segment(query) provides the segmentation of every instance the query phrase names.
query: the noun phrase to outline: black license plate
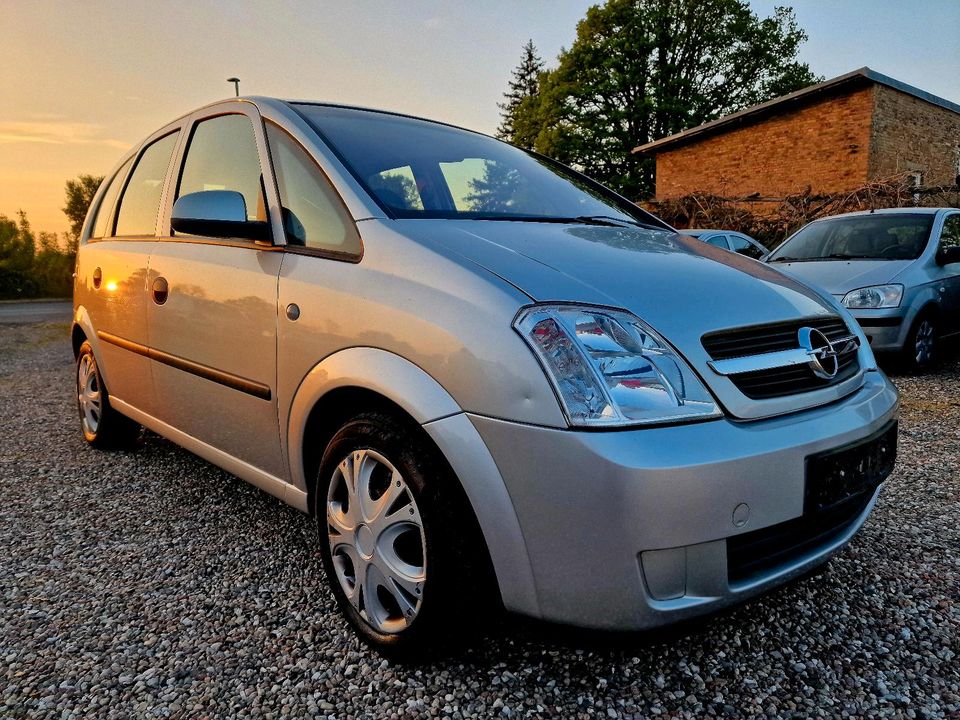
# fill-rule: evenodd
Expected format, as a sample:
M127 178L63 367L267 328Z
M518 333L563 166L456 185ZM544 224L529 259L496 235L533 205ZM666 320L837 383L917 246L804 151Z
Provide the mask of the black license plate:
M847 446L807 457L804 513L817 513L831 509L854 498L864 498L868 493L872 495L876 488L892 471L896 460L898 424L895 420L871 437Z

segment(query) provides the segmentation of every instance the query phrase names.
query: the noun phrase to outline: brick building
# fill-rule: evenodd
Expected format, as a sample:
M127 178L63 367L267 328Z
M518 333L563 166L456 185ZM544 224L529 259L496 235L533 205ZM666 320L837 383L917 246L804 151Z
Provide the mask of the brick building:
M918 184L933 186L960 184L960 105L935 96L866 68L861 69L633 149L637 152L656 157L656 200L663 200L699 191L727 197L779 197L811 188L814 193L832 193L858 187L871 180L901 173L913 173Z

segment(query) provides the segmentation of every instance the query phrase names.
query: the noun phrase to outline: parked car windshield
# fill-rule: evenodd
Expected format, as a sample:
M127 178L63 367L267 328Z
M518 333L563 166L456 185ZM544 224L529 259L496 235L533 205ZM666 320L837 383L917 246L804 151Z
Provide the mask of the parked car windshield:
M559 222L567 221L600 224L637 223L663 229L665 225L641 209L553 163L488 136L424 120L373 111L321 105L300 104L296 106L370 194L396 218L438 218Z
M881 214L831 218L811 223L797 232L770 255L769 262L805 261L831 259L845 260L856 259L906 260L918 258L928 241L934 216L930 214Z

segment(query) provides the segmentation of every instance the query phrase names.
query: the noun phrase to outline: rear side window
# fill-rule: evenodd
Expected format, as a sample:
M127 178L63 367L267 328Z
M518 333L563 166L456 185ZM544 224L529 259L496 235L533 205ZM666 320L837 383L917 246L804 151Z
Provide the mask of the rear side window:
M91 227L91 238L109 237L112 232L111 222L114 206L121 187L133 160L132 156L121 167L109 183L97 210L97 214Z
M709 237L704 241L708 244L725 249L728 249L728 246L725 235L714 235Z
M162 188L171 157L176 144L178 132L174 132L154 142L143 151L124 190L117 215L115 236L128 236L155 235L156 225Z
M267 216L261 186L261 171L252 122L246 115L229 114L202 121L196 125L187 150L177 194L178 198L188 194L213 190L228 190L239 192L245 200L247 219L251 221L267 221Z
M284 131L268 122L267 134L282 207L285 232L289 243L331 252L359 255L361 251L360 240L352 221L329 182L303 148Z

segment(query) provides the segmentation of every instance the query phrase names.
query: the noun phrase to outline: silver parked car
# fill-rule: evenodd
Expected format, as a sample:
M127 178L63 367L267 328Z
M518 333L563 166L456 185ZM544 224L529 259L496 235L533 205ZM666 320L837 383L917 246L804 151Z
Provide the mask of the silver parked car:
M760 259L768 253L767 249L755 239L746 234L733 231L706 229L687 229L680 231L686 235L697 238L711 245L725 249L756 259Z
M533 617L592 628L641 629L707 612L762 592L821 563L851 538L868 515L895 460L898 399L857 325L838 303L769 267L683 236L627 201L569 168L474 132L396 114L324 104L251 98L215 103L164 126L127 154L102 185L83 229L76 270L74 331L81 426L88 443L99 448L130 446L143 425L315 517L328 581L345 616L366 641L387 652L414 653L463 636L502 608Z
M831 293L853 313L876 352L898 352L911 370L921 371L932 367L939 358L940 339L960 331L960 209L912 208L880 210L839 215L812 222L789 238L770 254L768 260L782 270Z

